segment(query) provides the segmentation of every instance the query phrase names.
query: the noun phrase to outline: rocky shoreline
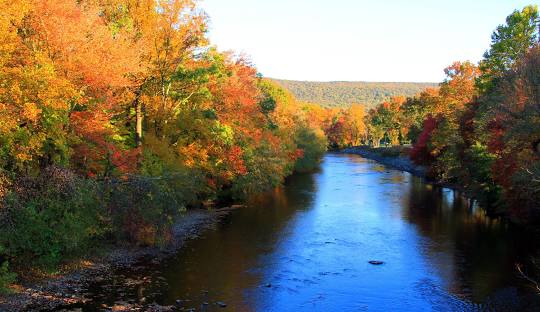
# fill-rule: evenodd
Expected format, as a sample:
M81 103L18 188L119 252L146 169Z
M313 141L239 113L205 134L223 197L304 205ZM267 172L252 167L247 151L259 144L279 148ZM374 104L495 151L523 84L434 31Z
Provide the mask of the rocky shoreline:
M420 165L416 165L410 158L402 155L398 156L385 156L378 152L374 152L372 148L364 147L351 147L340 150L341 153L350 154L354 154L359 155L365 158L374 160L386 166L396 169L408 172L416 176L424 178L426 177L426 167Z
M169 245L164 248L150 247L129 247L115 246L103 255L81 260L71 268L53 277L47 277L36 282L29 282L21 284L15 293L0 298L0 311L41 311L60 310L64 307L75 306L84 304L89 300L85 293L89 284L104 279L116 270L133 266L145 259L150 259L151 263L158 264L166 258L177 252L188 240L197 238L205 231L217 225L221 219L240 206L231 207L214 210L189 210L178 219L173 228L173 238ZM158 311L172 311L175 307L165 307L153 304L147 305L139 304L123 306L103 306L103 311L126 311L131 310ZM68 308L64 311L76 311L81 310Z

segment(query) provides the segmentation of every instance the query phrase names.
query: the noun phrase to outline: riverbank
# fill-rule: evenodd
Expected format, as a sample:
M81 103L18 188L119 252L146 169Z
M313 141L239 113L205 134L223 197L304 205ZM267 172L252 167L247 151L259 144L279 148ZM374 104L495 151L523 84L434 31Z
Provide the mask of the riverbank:
M366 146L359 146L342 149L340 152L342 153L359 155L365 158L374 160L382 164L392 168L408 172L416 176L425 178L426 176L427 168L423 166L415 164L408 156L408 149L400 146L394 147L388 147L374 148Z
M99 255L94 255L66 265L56 274L42 277L37 280L24 282L14 287L14 293L0 298L0 311L31 311L52 310L84 303L88 301L85 294L88 290L88 285L105 279L114 271L124 268L132 268L146 262L158 264L171 255L175 253L189 240L199 237L204 231L213 227L224 217L239 206L230 207L214 210L189 210L180 217L174 224L171 242L164 248L151 247L121 246L111 246ZM103 306L103 310L122 311L141 309L148 311L168 311L172 307L164 307L152 304L147 305L143 302L134 304L120 304L113 306Z
M348 154L354 154L359 155L365 158L373 160L391 168L408 172L416 176L424 179L428 182L439 187L448 188L459 192L469 199L476 200L477 198L473 191L465 186L454 183L443 182L435 180L428 175L428 168L425 166L415 164L409 157L410 148L405 146L401 146L383 147L375 148L367 146L359 146L342 149L338 152ZM511 222L517 224L523 224L520 220L510 217L506 212L497 210L492 208L486 209L487 214L492 217L502 217Z
M292 175L283 188L257 196L249 201L249 209L239 209L224 219L216 229L204 232L200 238L189 242L175 255L158 264L150 264L145 268L117 272L107 278L118 283L131 280L138 283L148 277L160 283L152 285L144 284L127 289L107 281L91 287L93 301L79 307L86 311L100 311L100 304L114 305L123 301L132 304L146 297L146 302L198 311L325 311L369 309L374 310L488 310L501 309L525 311L520 303L528 293L527 281L517 278L513 263L526 261L537 249L531 246L535 241L518 229L480 216L477 210L470 210L467 202L401 171L381 170L381 164L349 154L327 153L316 173ZM373 260L385 262L379 266L369 264ZM227 304L225 308L218 307L217 302ZM449 270L463 274L448 274ZM146 305L141 311L150 310Z

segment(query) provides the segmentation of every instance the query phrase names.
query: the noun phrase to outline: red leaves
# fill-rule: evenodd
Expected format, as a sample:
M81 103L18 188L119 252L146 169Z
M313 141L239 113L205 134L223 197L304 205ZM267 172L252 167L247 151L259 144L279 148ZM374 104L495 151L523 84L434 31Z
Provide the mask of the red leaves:
M504 124L503 120L501 116L497 116L494 120L490 121L488 126L489 132L489 137L488 148L489 152L500 155L500 154L504 149L504 144L503 137L505 133L505 129L503 125Z
M288 157L291 162L295 162L296 160L301 159L304 157L305 153L303 149L297 148L297 149L288 153Z
M141 157L142 151L140 147L128 150L121 150L114 146L111 146L112 154L110 157L111 162L118 171L122 174L134 173L138 169L138 165Z
M327 136L329 143L331 146L336 148L342 146L344 141L346 141L344 127L345 120L344 120L343 116L338 116L325 130L325 132Z
M226 78L215 81L212 86L212 92L216 98L216 105L221 121L227 124L235 124L238 131L257 140L261 139L260 127L258 126L265 122L264 115L260 112L258 104L259 92L256 83L256 70L248 64L245 60L241 59L235 61L227 59L224 64L227 72L229 73Z
M431 114L425 119L422 132L415 143L410 153L410 156L413 161L419 164L430 164L434 159L433 155L432 155L428 145L431 138L433 132L437 126L438 122Z
M112 141L112 136L114 133L109 121L109 115L102 111L95 109L90 111L76 112L71 113L71 125L75 134L79 139L78 143L74 146L74 153L72 159L77 168L85 168L87 176L106 175L112 174L112 170L116 169L122 174L130 173L136 171L138 164L138 160L141 154L141 149L137 148L129 150L123 150Z
M231 172L235 175L243 175L247 174L247 169L245 165L242 157L243 153L242 149L238 146L233 146L233 147L226 151L225 157L224 157L227 164L227 166Z
M504 126L504 119L501 115L495 117L495 119L490 122L488 126L489 134L488 149L490 153L497 155L497 157L492 167L492 174L494 179L497 183L505 188L511 188L511 180L516 168L515 158L505 152L505 138L504 138L506 130Z

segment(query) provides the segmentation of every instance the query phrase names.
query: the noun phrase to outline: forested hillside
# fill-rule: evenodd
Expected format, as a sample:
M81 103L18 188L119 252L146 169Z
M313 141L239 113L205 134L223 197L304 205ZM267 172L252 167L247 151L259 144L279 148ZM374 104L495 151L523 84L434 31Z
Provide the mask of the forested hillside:
M344 81L324 82L299 81L274 79L278 84L293 93L298 100L311 103L316 103L326 107L347 107L354 103L360 104L364 104L367 108L371 108L395 96L413 96L429 87L437 87L436 83L385 82L350 82Z

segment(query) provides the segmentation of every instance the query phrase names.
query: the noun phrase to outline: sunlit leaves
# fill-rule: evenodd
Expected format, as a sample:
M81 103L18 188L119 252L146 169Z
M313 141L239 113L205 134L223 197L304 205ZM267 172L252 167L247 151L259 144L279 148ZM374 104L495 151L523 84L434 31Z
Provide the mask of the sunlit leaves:
M534 45L538 40L540 35L538 32L539 14L537 5L528 5L520 11L516 10L506 18L506 25L499 25L492 35L492 43L490 49L484 54L484 58L480 63L480 67L482 74L478 81L479 88L484 91L493 87L496 80L506 71L512 68L516 61L525 55L528 49Z

